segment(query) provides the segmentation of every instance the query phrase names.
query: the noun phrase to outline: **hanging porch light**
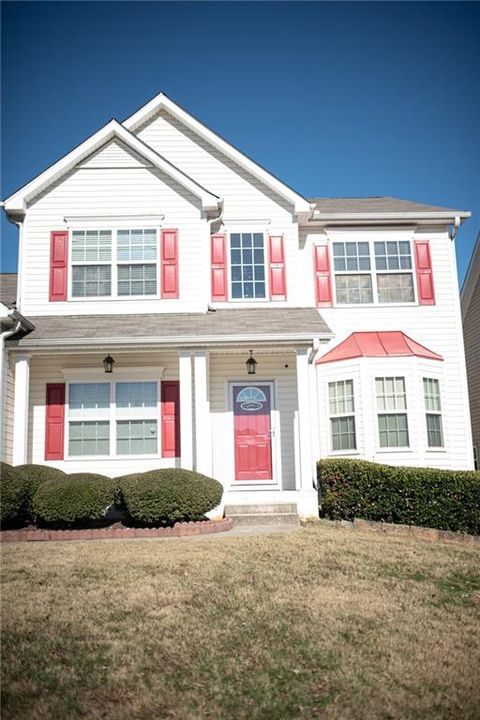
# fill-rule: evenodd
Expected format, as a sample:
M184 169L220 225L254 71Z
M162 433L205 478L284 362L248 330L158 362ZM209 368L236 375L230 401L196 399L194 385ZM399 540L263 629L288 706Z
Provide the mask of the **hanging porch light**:
M247 360L245 364L246 364L248 375L252 375L256 374L256 367L258 363L257 362L253 356L253 352L250 348L250 356Z
M106 373L112 373L113 371L113 365L115 364L115 360L108 354L103 360L103 364L105 372Z

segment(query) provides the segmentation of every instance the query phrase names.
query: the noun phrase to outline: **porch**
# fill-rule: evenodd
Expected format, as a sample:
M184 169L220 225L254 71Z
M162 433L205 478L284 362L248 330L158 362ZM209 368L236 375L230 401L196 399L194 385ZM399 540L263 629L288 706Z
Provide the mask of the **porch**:
M69 344L62 347L39 347L29 335L12 346L10 356L14 376L12 464L50 464L70 473L82 471L102 473L111 477L163 467L180 467L215 477L225 488L222 504L213 514L222 515L224 505L295 503L300 515L316 515L315 462L318 456L316 397L313 360L316 338L276 339L254 332L251 340L218 338L201 344L201 338L175 345L158 338L155 343L139 340L133 347L119 341ZM251 348L257 363L255 375L248 374L246 363ZM60 388L60 401L54 400L53 418L49 388ZM103 361L107 354L115 360L111 374L105 372Z

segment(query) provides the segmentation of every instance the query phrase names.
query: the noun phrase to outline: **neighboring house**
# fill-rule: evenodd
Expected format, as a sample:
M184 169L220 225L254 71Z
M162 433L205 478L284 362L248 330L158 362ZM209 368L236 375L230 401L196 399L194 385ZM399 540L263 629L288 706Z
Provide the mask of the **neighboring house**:
M475 468L480 470L480 233L479 233L463 286L461 296L461 302L468 385L469 392L474 454Z
M301 515L316 515L315 461L326 456L361 458L388 463L465 469L473 467L467 388L454 244L448 226L458 226L470 213L391 198L305 199L161 94L122 123L112 121L3 202L8 218L20 226L20 247L17 307L36 328L7 339L10 372L16 376L6 389L6 406L14 405L13 432L6 435L5 456L10 463L48 463L70 472L90 470L113 476L158 467L181 466L213 476L223 483L225 503L294 502Z

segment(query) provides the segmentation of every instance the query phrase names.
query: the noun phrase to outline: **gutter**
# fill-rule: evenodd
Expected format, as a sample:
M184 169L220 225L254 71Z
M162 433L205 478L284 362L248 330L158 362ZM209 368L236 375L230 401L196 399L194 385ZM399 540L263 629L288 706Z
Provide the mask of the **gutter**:
M335 213L323 214L317 211L309 221L309 224L324 225L344 225L353 224L357 225L368 224L390 224L395 222L402 223L419 224L438 223L447 224L458 223L471 217L471 212L464 212L453 214L448 212L428 213L416 213L412 212L398 213Z
M307 334L285 333L269 335L228 335L222 336L214 335L201 337L197 336L135 337L123 337L74 338L56 339L51 338L32 340L24 339L18 344L10 348L21 350L25 349L60 348L84 348L97 349L102 346L117 347L125 346L129 347L137 345L156 347L204 347L208 345L218 346L238 344L247 346L252 344L261 345L268 345L275 343L280 345L305 344L311 344L316 338L320 341L327 342L333 337L333 333L329 332L316 333L312 332Z

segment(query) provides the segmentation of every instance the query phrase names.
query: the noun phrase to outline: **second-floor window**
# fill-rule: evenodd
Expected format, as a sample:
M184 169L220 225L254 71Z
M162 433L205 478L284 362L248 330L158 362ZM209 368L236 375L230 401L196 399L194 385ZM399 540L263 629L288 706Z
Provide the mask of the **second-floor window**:
M73 230L72 235L72 247L71 254L72 276L71 296L75 298L142 296L158 296L158 245L157 230L149 229L91 230Z
M266 299L265 251L263 233L248 232L244 233L231 232L230 237L230 282L232 299Z
M336 304L406 303L410 303L415 301L413 278L411 247L409 241L365 241L363 242L333 242L333 251L336 294Z

